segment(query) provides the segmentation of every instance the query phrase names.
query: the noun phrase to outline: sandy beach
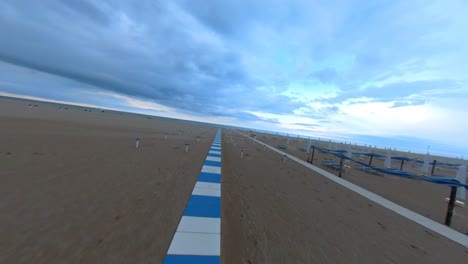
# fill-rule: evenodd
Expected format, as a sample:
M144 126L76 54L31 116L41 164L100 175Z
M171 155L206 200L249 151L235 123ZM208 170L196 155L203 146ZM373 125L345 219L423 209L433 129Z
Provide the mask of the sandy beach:
M341 176L345 179L396 203L427 217L439 223L444 223L447 209L447 204L445 200L450 194L450 188L446 186L422 181L417 181L400 177L381 174L377 175L360 170L356 167L354 163L350 163L351 168ZM298 150L308 144L308 140L290 138L289 143L286 137L276 135L258 134L256 138L274 147L282 144L288 147L281 150L306 161L308 155L305 151ZM468 233L468 207L456 207L454 215L452 219L451 227L456 230L463 233ZM338 171L322 164L322 161L327 160L333 161L339 163L339 158L316 151L314 155L314 164L320 168L332 173L338 176ZM412 163L406 162L403 169L419 175L421 165ZM435 174L454 177L456 172L456 168L451 170L436 167ZM393 152L394 156L410 157L416 159L423 160L425 156L421 154L398 152ZM432 158L447 163L459 163L460 160L442 157L436 157L432 156ZM380 167L384 167L384 161L380 159L374 158L371 164ZM392 168L400 168L401 162L393 160L392 163ZM318 146L328 148L329 142L315 142ZM365 151L370 152L385 154L384 150L375 149ZM344 148L339 144L330 145L336 149ZM370 157L364 157L361 161L365 163L369 162ZM359 159L355 155L353 159ZM360 152L357 149L352 151Z
M408 220L334 183L296 163L288 161L283 165L283 157L242 136L234 133L224 136L225 144L224 150L223 173L231 178L224 177L223 188L223 236L230 239L223 239L223 263L441 263L448 260L457 262L466 259L468 253L467 249ZM244 159L239 159L240 147L247 150Z
M37 107L29 107L28 102L0 99L0 156L0 263L162 263L217 129L210 126L108 111L69 106L66 110L55 104L37 103ZM450 261L461 264L468 256L468 249L394 213L342 187L296 163L288 161L284 164L281 156L230 130L223 129L222 136L221 263L439 263ZM352 171L346 179L440 222L445 215L446 204L440 200L448 195L448 190L433 184L362 174ZM458 209L453 224L455 229L465 230L467 224L457 215L462 211ZM135 137L141 138L139 149L135 147ZM246 148L244 159L240 158L240 148ZM306 155L290 147L291 154ZM185 143L190 143L190 151L185 153ZM265 138L273 147L276 140ZM197 135L202 139L197 144ZM438 207L428 205L440 203Z
M211 128L104 112L89 112L79 108L61 111L55 105L41 104L36 108L28 108L27 104L20 102L0 101L0 120L2 124L0 150L0 194L0 263L161 263L174 233L216 130ZM139 149L135 148L135 137L141 137ZM190 151L185 154L185 143L191 143ZM197 135L202 138L199 144L196 140ZM164 140L167 131L169 140Z

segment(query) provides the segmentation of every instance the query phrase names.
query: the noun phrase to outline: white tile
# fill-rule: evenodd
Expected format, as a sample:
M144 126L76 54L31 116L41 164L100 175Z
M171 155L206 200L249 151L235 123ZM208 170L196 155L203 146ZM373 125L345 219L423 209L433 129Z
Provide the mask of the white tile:
M192 192L193 195L209 196L216 197L221 197L221 191L216 189L198 188L194 188Z
M220 234L221 218L197 217L187 216L183 216L179 224L177 231L180 232L203 233Z
M221 168L219 167L204 165L203 166L201 172L209 173L220 174L221 174Z
M221 154L221 152L220 151L210 150L209 153L212 154Z
M220 190L221 188L221 184L217 183L203 182L196 182L195 188L213 189Z
M208 161L212 161L221 162L221 157L219 157L207 156L206 159Z
M220 256L220 234L196 233L176 232L173 239L167 254L180 255L197 255Z

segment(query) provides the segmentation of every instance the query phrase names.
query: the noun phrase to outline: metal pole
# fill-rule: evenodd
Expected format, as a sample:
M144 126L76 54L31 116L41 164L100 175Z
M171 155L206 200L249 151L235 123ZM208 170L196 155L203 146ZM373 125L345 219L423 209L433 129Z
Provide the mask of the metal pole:
M371 166L373 158L373 155L370 156L369 164L367 165Z
M406 160L403 160L401 161L400 170L403 170L404 161Z
M342 174L343 162L343 158L341 158L340 163L340 169L338 177L341 178Z
M431 176L435 175L434 174L435 169L437 161L435 160L434 159L431 172Z
M310 164L313 164L314 156L315 152L315 148L313 145L312 149L312 153L310 161Z
M451 188L450 199L448 205L448 207L445 221L445 225L450 226L452 216L455 203L456 195L457 191L457 187L456 186L452 186Z

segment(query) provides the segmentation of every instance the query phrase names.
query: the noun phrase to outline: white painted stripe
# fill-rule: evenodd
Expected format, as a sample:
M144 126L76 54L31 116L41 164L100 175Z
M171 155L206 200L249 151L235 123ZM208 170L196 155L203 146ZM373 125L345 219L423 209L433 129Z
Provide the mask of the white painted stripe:
M196 233L176 232L167 254L178 255L201 255L220 256L220 234Z
M221 157L219 157L207 156L206 159L206 161L212 161L221 162Z
M192 193L192 195L201 195L206 196L221 197L221 184L217 183L201 182L197 182Z
M215 197L221 197L221 190L214 189L198 188L194 188L192 192L192 195L208 196Z
M213 166L203 165L201 172L209 173L220 174L221 174L221 167L217 167Z
M390 201L367 190L349 182L311 164L290 155L288 155L289 158L329 179L346 188L357 193L370 200L388 209L401 215L402 216L419 224L466 247L468 247L468 236L458 232L444 225L438 223L432 220L405 208ZM269 148L270 149L282 155L288 154L268 145L260 141L244 135L246 137Z
M177 231L179 232L202 233L220 234L221 218L197 217L187 216L183 216L179 224Z
M219 150L217 151L221 150L221 147L217 147L213 146L209 149L212 150Z
M212 189L221 190L221 184L219 183L203 182L196 182L195 187L196 188Z
M221 154L221 152L219 151L210 150L209 153L212 154Z

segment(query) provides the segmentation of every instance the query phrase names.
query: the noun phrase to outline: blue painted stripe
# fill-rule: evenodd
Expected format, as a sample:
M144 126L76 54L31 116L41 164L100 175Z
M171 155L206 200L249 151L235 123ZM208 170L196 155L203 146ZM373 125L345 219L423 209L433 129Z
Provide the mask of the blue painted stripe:
M165 260L163 264L219 264L220 262L220 257L218 256L204 256L184 255L168 255Z
M208 196L192 195L190 198L186 208L183 215L185 216L206 217L220 218L221 214L220 206L221 202L219 197Z
M218 154L208 153L207 157L208 156L217 157L221 157L221 154Z
M213 161L206 160L204 164L205 165L212 166L221 167L221 162Z
M221 176L220 174L216 174L201 172L199 176L198 181L205 182L217 183L221 183Z

